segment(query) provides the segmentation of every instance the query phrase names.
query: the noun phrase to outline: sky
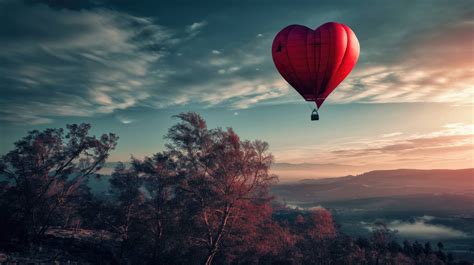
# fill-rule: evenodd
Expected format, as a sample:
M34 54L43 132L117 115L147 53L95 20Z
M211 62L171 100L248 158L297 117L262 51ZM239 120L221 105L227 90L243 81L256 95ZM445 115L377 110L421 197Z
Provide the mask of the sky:
M399 168L459 168L474 167L474 6L471 1L303 1L144 1L105 0L77 1L56 0L39 1L0 0L0 155L11 150L14 142L31 130L65 126L69 123L92 123L94 134L113 132L121 136L117 148L111 155L110 161L127 161L131 155L142 157L162 151L166 142L162 135L177 121L171 117L181 112L196 111L206 119L209 127L232 127L244 139L261 139L267 141L277 163L302 163L357 166L365 170ZM329 97L320 110L320 122L309 121L312 106L290 87L278 73L271 59L271 43L276 33L289 24L299 24L314 28L328 21L335 21L349 25L356 34L361 46L360 58L354 70Z

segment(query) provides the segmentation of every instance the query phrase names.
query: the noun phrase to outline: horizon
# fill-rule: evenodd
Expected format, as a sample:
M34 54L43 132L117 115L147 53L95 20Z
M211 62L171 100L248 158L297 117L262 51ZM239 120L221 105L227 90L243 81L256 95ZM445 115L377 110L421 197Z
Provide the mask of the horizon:
M461 171L474 169L474 167L458 168L399 168L381 169L350 171L350 169L335 171L330 171L333 173L327 174L322 173L315 174L311 172L308 172L308 166L315 167L316 170L320 166L328 166L326 163L325 165L306 163L273 163L270 168L270 173L277 175L279 180L277 184L282 184L297 183L302 181L311 180L338 179L337 178L355 177L374 172L389 172L412 171L424 171L428 172L437 171ZM118 161L107 161L106 165L104 165L98 173L102 175L109 176L113 171L117 163L123 163L127 165L128 162ZM287 165L299 167L301 168L281 168L282 165L288 166ZM346 165L333 165L336 166L348 166ZM280 168L275 169L275 166Z

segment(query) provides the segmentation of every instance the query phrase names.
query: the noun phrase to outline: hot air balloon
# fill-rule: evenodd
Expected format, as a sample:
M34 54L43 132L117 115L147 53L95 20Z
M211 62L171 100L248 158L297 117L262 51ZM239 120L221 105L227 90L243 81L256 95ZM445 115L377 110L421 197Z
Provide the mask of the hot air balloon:
M314 30L302 25L290 25L281 30L274 39L272 46L272 55L274 63L279 72L286 81L307 101L315 102L316 106L311 115L311 120L319 120L318 110L331 92L344 80L354 67L358 59L360 50L359 43L353 31L347 26L343 24L335 22L330 22L322 25Z

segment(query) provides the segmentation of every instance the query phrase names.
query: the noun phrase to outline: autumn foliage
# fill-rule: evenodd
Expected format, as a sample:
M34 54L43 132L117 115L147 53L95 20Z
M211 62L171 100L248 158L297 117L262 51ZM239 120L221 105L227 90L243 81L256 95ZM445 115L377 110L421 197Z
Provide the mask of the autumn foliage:
M116 144L118 137L113 134L105 134L98 138L89 135L90 125L69 125L67 134L61 129L48 129L42 132L34 131L15 144L15 149L0 158L1 183L0 204L2 215L0 234L0 251L17 254L16 259L34 258L39 261L72 261L88 264L341 264L454 264L453 259L444 253L442 243L435 251L430 245L420 246L408 242L401 246L394 240L390 231L382 226L375 230L372 238L354 239L339 232L330 211L322 208L303 211L290 209L277 203L269 193L269 188L278 181L269 171L273 161L267 142L241 140L232 129L209 129L203 119L197 113L183 113L177 116L178 122L170 128L166 136L168 140L165 150L140 160L133 157L129 163L119 163L110 177L102 176L103 181L109 181L110 197L92 194L87 184L90 177L101 177L97 173ZM73 229L72 239L60 237L59 233ZM49 249L53 255L43 249Z

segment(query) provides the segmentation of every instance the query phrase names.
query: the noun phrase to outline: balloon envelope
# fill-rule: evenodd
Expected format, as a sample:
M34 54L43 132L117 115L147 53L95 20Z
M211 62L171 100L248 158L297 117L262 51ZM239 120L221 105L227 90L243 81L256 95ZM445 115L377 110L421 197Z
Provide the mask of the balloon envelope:
M360 49L358 40L352 30L346 25L334 22L330 22L322 25L315 30L299 25L290 25L281 30L276 36L273 42L272 49L272 56L276 67L285 80L306 100L315 102L318 108L321 106L329 94L342 82L351 71L355 65L358 59Z

